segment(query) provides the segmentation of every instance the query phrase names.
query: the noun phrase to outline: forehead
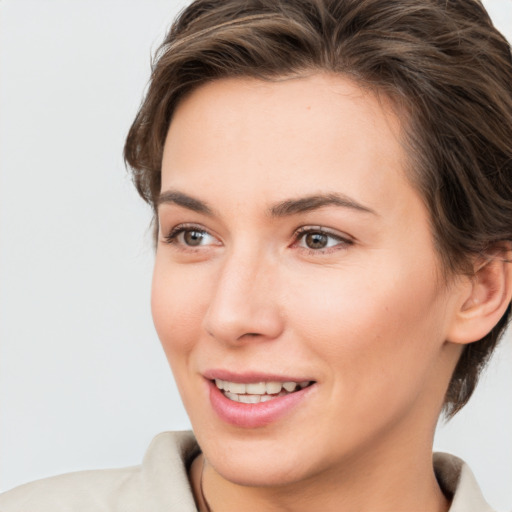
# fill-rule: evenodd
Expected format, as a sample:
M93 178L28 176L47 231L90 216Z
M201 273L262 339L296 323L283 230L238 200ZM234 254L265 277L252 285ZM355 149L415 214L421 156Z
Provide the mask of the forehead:
M371 200L376 205L386 199L385 188L408 185L404 180L406 156L400 140L401 125L389 101L375 95L343 77L323 74L268 82L252 79L223 79L202 86L186 97L177 107L165 143L162 170L162 189L193 186L200 183L203 190L214 190L221 182L241 198L251 190L261 190L269 199L280 200L280 194L297 195L327 186L357 197L363 202Z

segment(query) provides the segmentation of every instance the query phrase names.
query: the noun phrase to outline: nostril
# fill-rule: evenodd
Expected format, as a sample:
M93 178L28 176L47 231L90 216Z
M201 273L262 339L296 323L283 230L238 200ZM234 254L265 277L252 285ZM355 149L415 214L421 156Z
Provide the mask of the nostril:
M256 338L262 336L262 334L255 332L250 332L240 335L237 339L237 341L240 341L244 339L245 338Z

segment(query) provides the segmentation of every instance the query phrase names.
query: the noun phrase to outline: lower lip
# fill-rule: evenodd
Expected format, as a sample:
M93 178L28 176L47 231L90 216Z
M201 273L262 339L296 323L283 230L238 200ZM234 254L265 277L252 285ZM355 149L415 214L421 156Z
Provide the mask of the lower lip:
M208 380L210 401L214 410L223 421L232 425L243 428L256 428L263 427L276 421L290 412L302 402L310 393L315 384L305 388L274 399L256 404L247 404L233 401L227 398L217 387L214 382Z

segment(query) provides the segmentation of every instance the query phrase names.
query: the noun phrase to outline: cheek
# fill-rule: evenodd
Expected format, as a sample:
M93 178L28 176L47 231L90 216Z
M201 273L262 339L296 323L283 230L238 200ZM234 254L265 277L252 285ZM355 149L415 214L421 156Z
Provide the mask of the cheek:
M296 283L292 293L288 294L288 316L294 319L290 323L300 337L318 357L332 362L334 367L340 374L349 375L354 374L354 379L364 371L373 372L375 377L388 375L401 366L418 369L432 358L443 341L443 325L444 309L443 294L439 291L425 265L407 269L404 265L393 265L383 260L381 267L362 268L347 268L325 274L317 273L313 279Z
M197 341L202 324L203 313L208 302L205 282L197 272L192 273L178 269L169 268L157 255L153 277L151 297L151 307L154 324L158 335L170 363L174 362L172 358L190 352Z
M365 429L373 429L403 415L420 403L419 397L428 395L436 380L435 371L443 339L441 324L444 313L441 300L430 282L410 281L401 276L393 281L375 275L365 283L360 275L340 274L336 280L315 281L315 286L296 289L290 311L295 310L296 335L307 348L309 359L318 362L317 367L327 369L322 377L327 384L329 403L325 410L329 411L333 423L341 417L347 418L339 434L347 437L364 435Z

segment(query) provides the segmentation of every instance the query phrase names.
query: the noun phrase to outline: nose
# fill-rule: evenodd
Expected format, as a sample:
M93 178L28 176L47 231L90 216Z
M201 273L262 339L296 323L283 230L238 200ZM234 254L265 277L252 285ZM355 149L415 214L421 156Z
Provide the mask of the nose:
M212 337L223 343L239 345L248 341L262 341L271 340L279 337L283 329L283 321L278 298L277 273L277 264L260 254L246 254L233 254L225 259L216 277L211 300L204 319L204 328Z

